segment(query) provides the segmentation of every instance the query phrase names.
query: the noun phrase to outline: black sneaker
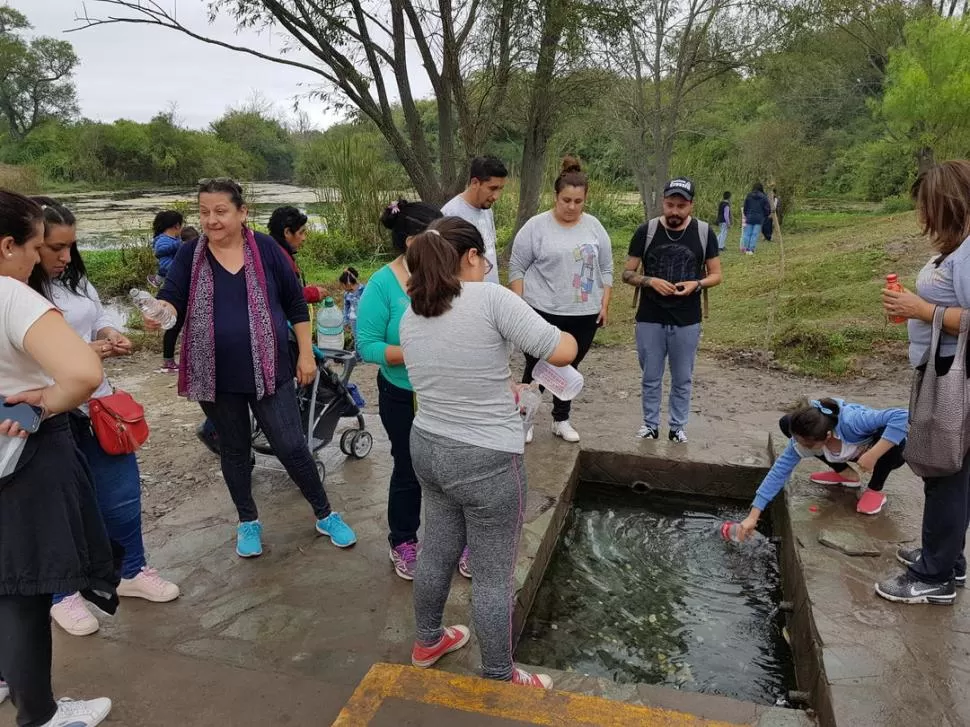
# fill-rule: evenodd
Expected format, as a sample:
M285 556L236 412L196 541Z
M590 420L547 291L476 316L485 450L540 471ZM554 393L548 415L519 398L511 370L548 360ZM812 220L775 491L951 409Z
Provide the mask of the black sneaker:
M638 430L637 435L638 437L644 439L651 439L655 440L659 439L659 434L658 430L652 427L644 425Z
M200 425L196 429L196 435L200 442L212 453L217 456L221 455L218 437L214 430L208 429L205 423Z
M901 563L911 568L921 558L921 548L905 548L899 547L896 552L896 559ZM953 577L955 587L963 588L966 586L967 576L966 572L958 573L955 569Z
M907 571L899 575L875 585L875 592L884 599L894 602L908 604L921 604L952 605L956 596L953 580L937 584L925 582L918 580Z
M676 430L672 429L670 431L668 437L670 441L678 443L688 443L688 437L684 429L681 428Z

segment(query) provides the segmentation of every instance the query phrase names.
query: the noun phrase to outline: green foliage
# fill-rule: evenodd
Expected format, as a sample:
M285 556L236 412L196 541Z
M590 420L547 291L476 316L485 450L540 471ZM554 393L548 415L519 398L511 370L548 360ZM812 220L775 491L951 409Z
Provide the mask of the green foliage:
M228 145L237 147L249 155L252 160L251 176L256 179L289 180L294 177L294 147L287 131L278 120L269 118L254 110L231 110L211 125L218 139Z
M904 137L917 147L929 147L938 153L963 155L970 151L970 116L967 105L970 98L970 18L943 18L932 16L909 23L905 29L906 44L891 51L887 74L887 88L878 111L894 131Z
M910 211L914 209L915 205L914 201L911 195L897 195L883 199L882 208L883 212L889 214Z
M144 289L147 277L154 274L157 269L157 261L154 256L152 244L147 238L131 233L126 238L119 249L113 250L83 251L83 255L89 278L98 290L101 296L106 298L124 296L133 288Z

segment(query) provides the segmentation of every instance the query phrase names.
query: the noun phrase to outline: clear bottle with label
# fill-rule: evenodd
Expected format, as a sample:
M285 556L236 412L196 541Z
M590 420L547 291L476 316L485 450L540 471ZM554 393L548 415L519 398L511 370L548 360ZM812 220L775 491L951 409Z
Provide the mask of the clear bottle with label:
M344 350L344 326L342 313L336 306L333 298L327 297L319 309L316 316L316 341L318 348L326 350Z
M170 330L175 324L178 318L168 306L145 291L137 289L131 289L129 295L132 302L142 313L145 318L156 323L164 330Z

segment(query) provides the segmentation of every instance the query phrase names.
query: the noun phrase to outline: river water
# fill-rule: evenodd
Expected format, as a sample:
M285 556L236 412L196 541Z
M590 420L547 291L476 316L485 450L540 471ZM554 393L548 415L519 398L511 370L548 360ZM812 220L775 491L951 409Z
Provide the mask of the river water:
M188 208L187 223L198 227L196 192L195 187L173 189L113 192L99 191L58 195L58 200L69 207L78 218L78 241L82 249L111 249L134 239L150 239L151 222L157 212L176 206ZM321 190L279 183L254 183L245 187L253 219L264 225L273 208L283 205L292 205L305 209L321 200L321 194L333 198L334 190ZM318 226L326 222L311 214L311 222Z
M722 521L743 519L748 511L734 503L713 503L670 496L639 496L612 486L582 485L528 619L515 657L521 662L591 675L623 683L646 683L727 696L763 704L776 704L795 684L790 651L782 633L783 623L776 607L781 597L779 565L773 544L725 543L718 534Z

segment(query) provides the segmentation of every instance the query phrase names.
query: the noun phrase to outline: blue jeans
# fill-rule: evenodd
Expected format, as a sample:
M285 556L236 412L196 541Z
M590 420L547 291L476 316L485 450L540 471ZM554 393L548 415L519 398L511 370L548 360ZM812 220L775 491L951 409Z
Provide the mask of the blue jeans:
M686 428L690 407L692 387L692 376L701 330L700 324L681 326L637 322L636 327L636 340L639 360L642 372L642 394L641 399L644 424L655 429L659 426L660 410L662 395L662 382L666 363L669 358L671 385L669 400L669 420L671 430Z
M753 251L757 248L757 243L762 231L762 224L747 224L742 227L741 248L745 251Z
M91 431L85 427L77 427L77 443L89 466L96 491L100 510L109 538L120 545L124 551L121 574L122 578L134 578L147 563L142 534L140 476L136 455L132 454L118 456L106 454ZM53 603L58 603L69 594L56 594L53 598Z
M719 231L717 237L717 241L719 250L724 250L728 233L728 225L725 221L719 224Z
M275 393L257 400L255 395L216 392L216 402L201 402L202 409L215 428L220 444L222 472L241 523L258 520L258 511L252 495L252 477L251 456L252 434L249 413L251 409L274 454L310 504L317 519L327 518L332 511L304 432L294 382L279 383Z

